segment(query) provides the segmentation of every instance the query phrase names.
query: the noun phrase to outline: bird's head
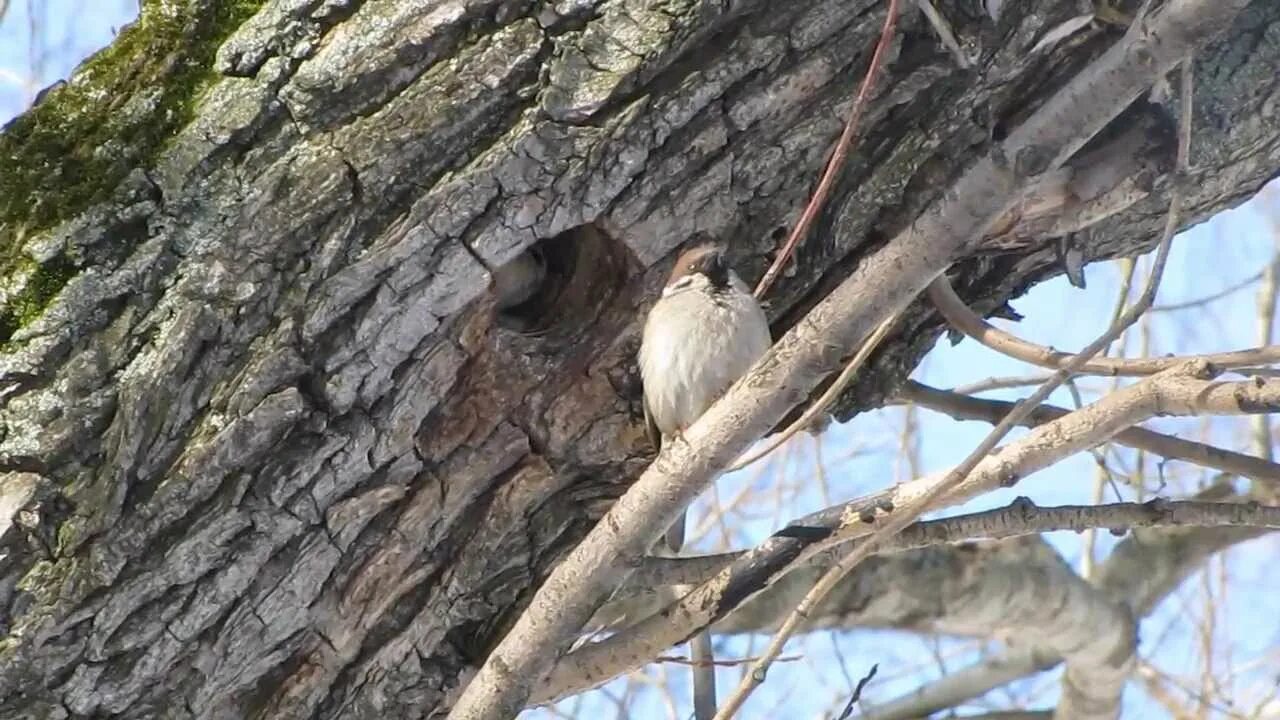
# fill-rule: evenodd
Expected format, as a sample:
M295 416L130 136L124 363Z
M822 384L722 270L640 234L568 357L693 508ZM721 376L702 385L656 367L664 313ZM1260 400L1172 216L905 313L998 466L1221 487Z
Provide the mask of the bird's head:
M665 296L691 289L723 289L729 285L732 272L725 257L725 246L720 243L702 243L680 253L662 294Z

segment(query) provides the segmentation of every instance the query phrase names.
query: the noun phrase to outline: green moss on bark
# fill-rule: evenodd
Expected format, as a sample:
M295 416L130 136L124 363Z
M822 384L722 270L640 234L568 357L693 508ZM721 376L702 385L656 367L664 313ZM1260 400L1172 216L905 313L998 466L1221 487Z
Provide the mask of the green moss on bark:
M70 278L74 276L76 269L74 265L67 257L61 255L39 266L32 261L24 261L32 265L27 268L16 266L10 268L10 272L29 273L29 277L18 292L0 310L0 343L7 342L17 330L39 316Z
M57 562L42 560L35 563L17 583L17 589L33 595L42 606L50 606L57 598L68 575L76 566L75 559L62 559Z
M225 38L258 10L264 0L144 0L138 21L122 30L113 44L82 63L68 83L48 93L41 103L10 123L0 134L0 274L9 275L26 270L22 242L108 197L132 168L150 167L166 142L191 119L200 95L218 77L212 66L216 52ZM26 286L0 312L0 342L8 339L15 330L40 313L70 276L68 262L53 262L36 269Z

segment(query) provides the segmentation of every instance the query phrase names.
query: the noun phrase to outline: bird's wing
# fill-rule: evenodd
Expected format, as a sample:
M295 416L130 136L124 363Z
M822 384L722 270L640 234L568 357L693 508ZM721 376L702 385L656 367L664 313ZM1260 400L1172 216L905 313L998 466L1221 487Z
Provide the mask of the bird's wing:
M685 513L683 510L679 517L664 535L665 550L672 554L678 554L682 546L685 532ZM662 435L653 418L646 400L642 405L644 416L646 434L657 452L661 448Z

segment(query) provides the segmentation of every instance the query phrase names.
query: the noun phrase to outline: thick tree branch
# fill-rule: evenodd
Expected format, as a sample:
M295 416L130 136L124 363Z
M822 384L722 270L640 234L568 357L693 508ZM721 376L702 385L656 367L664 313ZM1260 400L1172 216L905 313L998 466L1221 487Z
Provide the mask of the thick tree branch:
M1062 530L1108 529L1121 532L1140 527L1240 527L1269 528L1280 508L1253 503L1206 501L1173 501L1158 499L1142 503L1118 503L1095 506L1040 507L1021 497L1018 502L1008 507L928 521L920 521L907 527L891 541L886 540L875 554L883 555L937 545L984 539L997 539ZM678 558L646 557L630 579L629 587L638 590L662 586L697 584L708 580L746 554L742 551ZM761 621L758 615L746 621L735 611L715 627L720 631L756 631L772 627L776 621ZM827 569L837 560L836 554L829 550L811 555L803 564L810 568ZM622 608L628 600L624 598L605 607ZM776 582L768 592L773 593L777 588ZM1131 594L1145 597L1151 593Z
M847 594L840 594L812 612L810 627L893 627L923 631L948 632L984 637L999 632L1025 639L1027 633L1045 633L1053 643L1032 642L1040 657L1064 657L1095 640L1104 622L1092 604L1071 606L1035 591L1012 591L1003 577L971 571L953 572L952 561L939 560L936 555L926 562L910 558L878 565L865 577L848 583ZM1054 531L1105 528L1119 533L1138 528L1248 528L1254 532L1280 528L1280 507L1261 506L1256 503L1154 500L1146 503L1119 503L1100 506L1039 507L1024 497L1004 508L912 524L900 533L878 544L877 557L970 541L1003 540ZM816 579L816 573L838 563L838 553L826 552L811 557L804 570L792 574L715 625L714 632L759 632L777 627ZM723 567L740 557L738 553L702 557L646 560L645 579L656 584L695 582L717 565ZM599 681L588 664L577 666L578 677L558 669L554 676L564 685L539 687L535 699L557 699L584 690ZM1037 562L1021 556L1001 560L999 567L1016 567L1028 572L1025 587L1053 591ZM643 636L624 631L615 647L623 657L637 657L653 647ZM905 590L889 590L888 578L913 578L907 585L943 587L955 600L937 599L934 588L917 596ZM1051 553L1035 555L1041 560L1051 556L1073 583L1082 583L1072 570ZM1039 615L1023 624L1018 618L1034 609L1036 613L1052 607L1056 615L1049 618ZM942 577L921 577L920 564L940 570ZM1015 597L1028 608L1014 612L1007 606ZM879 598L871 603L860 599L864 589ZM561 662L568 668L575 662L576 651ZM914 619L910 626L892 621L892 617ZM1108 602L1125 602L1129 597L1113 594ZM919 602L920 606L904 606L904 597ZM849 618L843 607L859 608ZM942 579L952 577L968 578L962 583ZM932 618L927 626L919 624L925 616ZM1028 670L1019 664L1020 675Z
M1010 133L994 158L984 159L964 174L946 198L864 263L775 345L769 353L686 433L686 441L665 447L653 464L549 578L458 700L450 716L456 720L511 717L523 707L531 690L622 576L618 569L636 561L662 530L706 485L712 476L773 425L830 370L838 356L866 336L876 324L909 301L941 273L968 239L981 237L986 227L1016 196L1018 175L1034 175L1062 164L1143 91L1194 48L1220 33L1247 3L1242 0L1212 3L1205 0L1173 0L1142 32L1130 33Z
M567 659L595 673L587 680L593 685L642 665L655 655L715 621L789 571L796 559L803 560L817 552L869 534L878 523L874 516L885 508L908 507L931 492L946 472L899 485L889 490L800 519L742 557L658 615L644 619L629 631L649 644L622 654L617 648L627 640L619 635L577 650ZM1164 372L1100 399L1096 403L1036 429L985 458L945 500L950 505L958 504L989 490L1014 485L1020 479L1075 452L1100 444L1121 430L1158 413L1170 415L1248 413L1280 409L1280 381L1225 383L1193 378L1188 373L1205 373L1206 367L1194 365ZM552 687L564 686L558 667L549 681Z
M1024 645L1010 650L996 657L959 669L889 701L871 705L859 716L859 720L916 720L981 695L1034 673L1048 670L1062 663L1062 658L1049 653L1044 653L1034 646Z
M1201 568L1208 558L1237 544L1259 536L1266 531L1237 527L1213 528L1136 529L1113 550L1093 580L1113 601L1128 606L1134 618L1142 618L1191 574ZM1050 669L1063 661L1062 657L1032 645L1015 645L999 656L956 671L896 699L876 705L866 713L865 720L911 720L964 702L1030 674ZM1230 498L1230 486L1218 484L1197 495L1202 501L1220 502Z

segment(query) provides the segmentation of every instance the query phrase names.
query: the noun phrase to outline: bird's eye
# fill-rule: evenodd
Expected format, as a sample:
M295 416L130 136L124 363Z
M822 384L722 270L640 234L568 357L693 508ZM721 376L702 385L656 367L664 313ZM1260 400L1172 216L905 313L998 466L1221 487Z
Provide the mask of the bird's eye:
M691 272L695 272L697 269L697 265L692 263L688 265L688 270Z

